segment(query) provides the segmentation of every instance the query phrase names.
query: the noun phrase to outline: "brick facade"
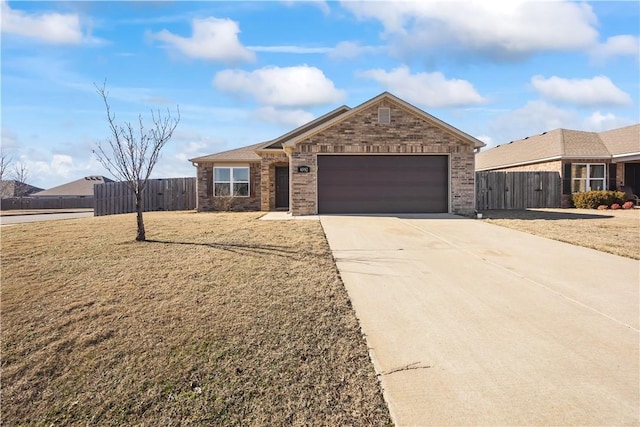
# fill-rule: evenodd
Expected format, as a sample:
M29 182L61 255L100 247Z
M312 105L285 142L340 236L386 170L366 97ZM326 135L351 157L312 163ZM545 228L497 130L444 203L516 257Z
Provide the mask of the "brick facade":
M562 176L562 160L555 160L557 161L543 162L537 163L517 166L505 168L492 169L492 171L519 172L538 172L547 171L558 172Z
M260 163L250 163L250 188L249 197L214 197L213 176L214 163L199 163L197 169L197 210L200 212L223 211L253 211L260 210L261 189L260 182L260 176L261 172ZM228 166L222 164L219 166Z
M296 145L291 154L292 185L291 204L290 208L293 215L317 214L317 173L316 155L321 154L433 154L448 155L450 160L450 206L453 213L467 214L474 211L475 205L474 147L471 143L458 138L451 133L427 122L416 114L389 100L384 100L312 136ZM391 111L391 123L386 125L378 124L378 107L389 107ZM311 173L297 173L297 166L311 166Z
M220 162L212 155L210 160L204 158L197 163L197 175L198 211L235 210L255 210L270 211L275 209L276 199L275 169L280 166L289 166L290 212L294 215L309 215L318 213L317 194L317 156L322 154L387 155L399 154L432 155L446 155L449 161L449 212L467 215L475 210L475 142L463 133L431 119L419 110L390 95L383 95L352 110L344 109L340 116L333 112L313 127L304 128L288 138L292 141L288 146L282 138L272 149L268 142L251 150L254 159L259 156L260 161L250 160L250 198L218 198L213 196L213 166L230 166L246 156L248 147L225 153ZM378 110L382 106L390 109L390 124L378 124ZM310 173L298 173L298 166L310 166Z
M260 174L261 184L261 195L262 193L260 208L263 211L270 211L275 209L276 203L275 168L281 166L289 166L289 159L285 152L279 150L275 152L261 152L261 170Z

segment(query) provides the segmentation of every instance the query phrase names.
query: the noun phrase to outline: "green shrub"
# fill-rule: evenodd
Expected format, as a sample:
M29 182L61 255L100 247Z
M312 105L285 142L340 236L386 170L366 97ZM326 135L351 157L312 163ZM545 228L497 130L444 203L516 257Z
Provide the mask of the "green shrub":
M591 209L596 209L601 205L609 206L615 203L622 204L625 200L625 193L620 191L606 191L602 190L600 191L592 191L573 194L572 199L576 208Z

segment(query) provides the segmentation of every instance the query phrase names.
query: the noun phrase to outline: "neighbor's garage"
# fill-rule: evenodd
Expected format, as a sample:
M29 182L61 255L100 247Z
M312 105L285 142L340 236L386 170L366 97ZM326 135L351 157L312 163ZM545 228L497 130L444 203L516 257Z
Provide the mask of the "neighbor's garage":
M446 213L449 209L449 165L448 156L438 155L317 155L317 166L318 213Z

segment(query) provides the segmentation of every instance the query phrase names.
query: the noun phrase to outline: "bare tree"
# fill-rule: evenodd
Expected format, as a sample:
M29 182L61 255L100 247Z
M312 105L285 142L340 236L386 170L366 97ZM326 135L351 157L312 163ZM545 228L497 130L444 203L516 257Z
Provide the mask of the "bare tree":
M159 111L151 111L153 127L146 129L141 115L139 115L137 128L130 122L116 123L108 101L108 94L105 83L101 86L95 86L105 105L109 129L111 134L106 148L102 143L97 143L93 152L101 164L113 175L121 181L126 182L128 187L135 196L137 217L137 241L145 241L146 237L143 219L143 207L142 194L146 187L153 168L159 159L161 150L170 139L180 120L179 106L176 107L178 117L172 117L171 112L167 108L167 115L163 116Z
M0 181L5 179L5 177L9 170L13 161L12 157L7 153L0 150Z
M13 175L14 185L14 194L19 200L21 210L24 208L24 197L28 195L31 187L27 182L29 179L29 172L26 163L20 162L15 164L12 175Z
M12 159L7 153L2 151L0 146L0 197L8 196L8 191L6 195L4 190L9 188L10 183L4 181L10 168L12 163Z

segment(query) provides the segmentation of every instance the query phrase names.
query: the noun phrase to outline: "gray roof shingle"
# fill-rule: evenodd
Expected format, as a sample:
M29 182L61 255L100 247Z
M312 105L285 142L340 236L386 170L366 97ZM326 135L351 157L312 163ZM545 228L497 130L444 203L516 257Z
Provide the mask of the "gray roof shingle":
M262 158L254 151L264 145L264 143L259 143L248 146L213 154L194 158L188 160L194 163L219 162L259 162Z
M33 197L43 197L66 196L94 196L94 184L102 184L114 181L110 179L102 176L88 176L83 178L42 191L32 194Z
M43 189L24 183L14 180L2 180L0 183L0 197L12 197L19 196L21 192L23 196L30 195L35 192L42 191Z
M539 162L554 159L586 157L584 158L610 158L617 155L632 153L640 153L640 124L630 126L599 133L562 129L558 129L498 146L477 154L475 159L476 165L476 170L487 170L505 167Z
M640 124L634 125L602 132L599 135L603 142L607 147L610 152L613 156L640 152Z

